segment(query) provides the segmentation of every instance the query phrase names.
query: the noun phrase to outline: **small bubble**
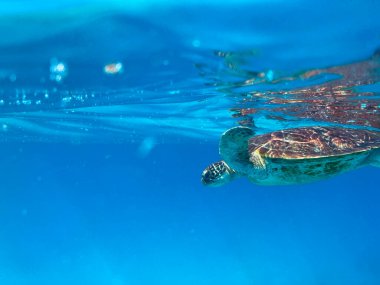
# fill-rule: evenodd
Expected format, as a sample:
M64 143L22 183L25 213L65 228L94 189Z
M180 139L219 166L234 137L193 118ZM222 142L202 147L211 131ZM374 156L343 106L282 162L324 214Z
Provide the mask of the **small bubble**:
M55 68L55 71L58 72L64 72L65 70L65 65L62 63L58 63Z
M65 104L69 103L72 99L72 97L63 97L62 99L62 103L66 103Z
M198 39L194 39L192 42L193 47L197 47L196 48L200 47L200 43L201 44L199 40Z

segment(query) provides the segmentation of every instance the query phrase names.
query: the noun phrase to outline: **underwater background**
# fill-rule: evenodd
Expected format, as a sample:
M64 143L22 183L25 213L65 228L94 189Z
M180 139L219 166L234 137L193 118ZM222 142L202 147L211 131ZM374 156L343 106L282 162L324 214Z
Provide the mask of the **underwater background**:
M258 134L284 128L313 125L337 125L376 130L380 129L380 105L379 62L380 32L380 1L306 1L302 0L234 1L81 1L1 0L0 9L0 285L54 285L72 284L111 285L149 284L246 285L349 284L380 285L380 244L379 169L367 166L318 183L289 186L259 186L240 179L219 188L206 188L200 181L201 172L209 164L219 160L218 145L220 136L225 130L238 125L251 126Z

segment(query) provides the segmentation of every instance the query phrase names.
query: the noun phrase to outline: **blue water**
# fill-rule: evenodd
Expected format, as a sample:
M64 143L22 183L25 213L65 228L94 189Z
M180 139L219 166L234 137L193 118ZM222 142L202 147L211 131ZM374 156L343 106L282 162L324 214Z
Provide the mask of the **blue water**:
M0 285L59 285L68 284L115 285L176 284L219 285L380 284L379 169L368 166L314 184L274 187L257 186L242 178L220 188L205 188L199 180L205 166L219 159L218 140L223 131L237 125L249 125L259 134L287 127L310 125L335 125L380 130L379 59L373 54L380 46L380 3L376 1L241 1L220 3L216 1L190 2L186 5L174 2L132 1L57 1L53 2L16 0L0 2L0 143ZM115 74L105 74L104 67L113 63L122 63L122 72ZM320 70L316 76L304 76Z

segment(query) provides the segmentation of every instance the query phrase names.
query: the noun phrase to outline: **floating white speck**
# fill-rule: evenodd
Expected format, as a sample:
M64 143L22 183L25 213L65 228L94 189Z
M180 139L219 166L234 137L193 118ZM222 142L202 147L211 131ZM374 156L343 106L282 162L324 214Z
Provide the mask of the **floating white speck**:
M115 63L111 63L104 66L104 72L107 74L112 74L110 75L118 74L123 72L123 64L121 62L117 62Z
M65 65L62 63L58 63L55 67L55 71L58 72L64 72L65 70Z
M59 61L55 58L52 58L50 62L50 80L58 82L61 82L67 75L67 67L64 62Z
M61 100L62 104L65 104L63 105L70 103L71 102L73 98L70 96L66 97L63 97Z

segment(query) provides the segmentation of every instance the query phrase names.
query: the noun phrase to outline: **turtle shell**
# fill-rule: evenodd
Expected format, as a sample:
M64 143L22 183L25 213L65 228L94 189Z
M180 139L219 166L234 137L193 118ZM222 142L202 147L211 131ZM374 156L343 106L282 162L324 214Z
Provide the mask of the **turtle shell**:
M260 164L260 159L263 163L262 158L275 158L292 160L331 157L346 155L361 152L368 151L372 149L380 148L380 132L356 129L333 127L305 127L301 128L287 129L257 136L250 138L248 144L248 149L250 156L250 160Z

